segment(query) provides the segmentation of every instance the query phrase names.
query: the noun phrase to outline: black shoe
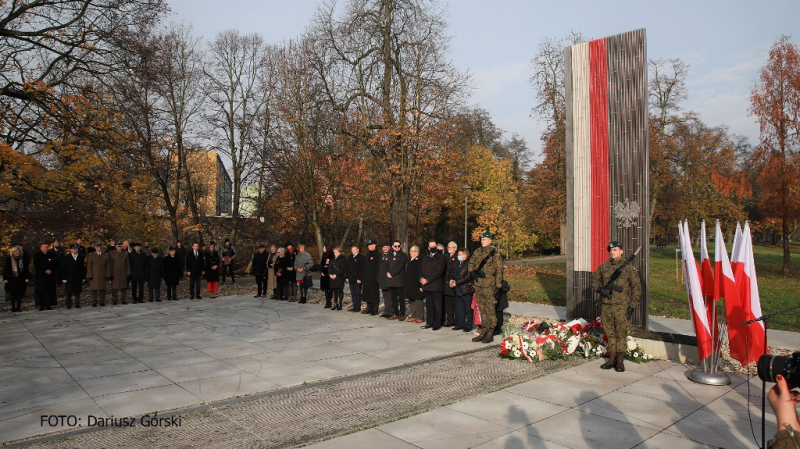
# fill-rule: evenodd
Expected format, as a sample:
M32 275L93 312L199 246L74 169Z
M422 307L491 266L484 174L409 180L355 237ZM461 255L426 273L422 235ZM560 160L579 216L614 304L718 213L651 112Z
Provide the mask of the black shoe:
M68 306L65 308L70 309L72 308L72 305L66 305Z
M79 304L75 304L75 308L80 309L81 307L81 305Z
M457 331L465 329L459 326L456 326L451 329L455 331Z
M379 314L377 313L379 312L375 311L370 313L372 314L370 315L375 316Z
M44 309L48 310L52 310L54 309L50 306L48 306Z
M200 297L199 294L196 298L196 299L200 300L198 299L203 299L201 295Z
M105 307L106 305L106 303L101 303L100 305L101 307Z
M368 314L370 313L370 309L365 309L360 312L363 314Z
M431 330L436 331L437 331L441 329L443 327L435 327Z
M424 325L419 328L424 329L429 329L433 327L434 326Z
M122 301L121 302L122 305L127 305L127 301L124 300Z
M162 302L162 300L160 299L158 299L154 301L158 302Z
M92 307L96 307L99 305L95 304L92 304Z
M45 309L44 307L40 307L39 306L38 311L44 311Z
M468 327L463 329L463 332L467 333L472 332L474 328L472 327Z

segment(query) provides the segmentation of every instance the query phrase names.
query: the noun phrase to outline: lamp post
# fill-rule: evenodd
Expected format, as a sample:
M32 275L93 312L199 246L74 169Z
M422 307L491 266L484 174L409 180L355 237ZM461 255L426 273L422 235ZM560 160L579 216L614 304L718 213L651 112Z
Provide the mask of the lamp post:
M465 198L464 205L464 248L467 249L468 238L468 234L467 221L468 217L467 213L468 199L468 191L473 188L469 185L465 185L461 187L464 191L464 200Z

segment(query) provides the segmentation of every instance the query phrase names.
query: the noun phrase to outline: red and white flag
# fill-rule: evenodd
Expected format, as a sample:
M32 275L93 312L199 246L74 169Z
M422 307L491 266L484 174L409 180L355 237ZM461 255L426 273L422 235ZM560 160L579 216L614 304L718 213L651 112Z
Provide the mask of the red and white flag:
M706 221L703 219L701 227L701 249L700 256L701 278L700 276L703 294L703 298L707 309L709 323L712 331L712 335L716 334L716 326L714 290L714 274L710 260L707 245Z
M699 357L702 361L712 354L712 334L708 318L708 312L703 297L703 293L700 281L700 270L698 266L692 249L688 226L688 222L679 223L679 232L687 294L697 341Z
M742 231L741 226L738 221L737 224L733 242L732 246L731 263L735 276L737 267L740 262L740 256L742 245Z
M729 346L732 357L745 365L745 330L738 325L744 320L742 314L743 308L736 284L733 270L727 252L720 225L717 220L715 239L715 262L716 278L714 296L716 300L724 298L726 311ZM737 226L740 236L741 228Z
M755 268L751 234L749 225L747 221L741 233L739 252L734 247L734 258L732 262L736 265L733 271L740 301L738 305L728 308L726 299L726 311L728 315L728 322L738 328L736 339L731 335L730 347L732 357L744 365L757 361L760 356L764 354L765 336L764 323L760 321L744 326L738 326L742 323L762 316Z

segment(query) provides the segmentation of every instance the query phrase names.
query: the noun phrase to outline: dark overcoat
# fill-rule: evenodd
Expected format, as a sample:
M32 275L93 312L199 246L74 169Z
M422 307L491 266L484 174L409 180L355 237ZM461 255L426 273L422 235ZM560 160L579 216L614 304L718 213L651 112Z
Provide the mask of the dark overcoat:
M144 280L146 276L146 272L148 263L149 254L147 254L143 251L138 252L134 251L129 254L130 264L131 280Z
M159 288L164 275L164 263L163 265L164 260L162 256L158 255L154 258L152 255L148 258L147 273L147 277L148 287L153 288Z
M405 272L408 256L402 251L391 253L391 256L389 260L388 271L393 277L388 278L387 286L390 288L404 288L405 284Z
M390 252L384 253L382 252L378 254L380 258L379 262L378 275L379 288L382 290L388 290L388 279L387 275L389 267L389 260L391 256Z
M180 259L176 256L170 256L168 255L163 258L163 277L167 286L178 285L180 280L183 269Z
M449 286L449 280L454 278L453 277L455 269L458 264L457 253L452 254L454 255L445 254L444 257L447 262L447 265L444 278L444 286L443 292L444 296L455 296L455 290Z
M443 291L443 279L447 266L447 260L441 253L436 253L431 257L430 255L422 257L422 262L420 276L426 279L427 283L422 286L423 291L430 292L439 292Z
M329 267L329 274L337 277L330 279L330 289L344 289L345 280L345 276L347 268L347 263L346 259L344 255L340 254L338 257L334 258Z
M205 277L208 282L219 282L220 278L220 256L218 252L214 251L206 254L205 261Z
M82 291L82 283L86 275L85 258L79 252L75 257L70 253L63 258L60 273L61 280L65 282L65 293L72 294L80 294Z
M206 262L205 264L206 253L198 249L198 255L195 257L193 249L187 252L185 261L186 271L190 273L190 276L197 276L201 275L205 268Z
M380 303L380 289L378 277L379 273L380 256L378 252L367 251L364 257L364 264L362 272L362 299L369 303Z
M320 266L320 270L321 274L320 281L320 289L324 291L330 289L329 267L332 260L333 260L333 256L332 252L327 252L322 255Z
M27 287L27 282L30 278L30 268L22 257L16 259L19 268L17 276L13 276L13 272L11 264L11 257L10 255L5 258L5 261L3 271L4 289L9 294L24 295Z
M410 300L420 300L424 299L424 295L421 290L422 286L420 283L420 274L421 262L419 256L417 256L408 261L405 272L406 273L403 294L403 298Z
M266 275L267 267L267 261L269 254L265 251L261 252L257 251L253 256L250 273L252 275L262 276Z
M365 258L363 254L359 253L358 254L349 256L347 257L346 272L346 278L349 283L354 284L358 281L362 280Z
M43 253L39 250L34 256L33 262L36 274L35 277L35 288L39 291L54 291L56 287L56 270L57 272L56 256L54 252ZM50 274L45 273L49 270Z

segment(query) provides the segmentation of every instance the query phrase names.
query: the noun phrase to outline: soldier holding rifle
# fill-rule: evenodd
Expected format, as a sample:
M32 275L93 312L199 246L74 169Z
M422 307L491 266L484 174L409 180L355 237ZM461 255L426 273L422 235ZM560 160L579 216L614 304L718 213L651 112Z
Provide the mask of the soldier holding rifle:
M636 306L641 295L641 289L640 278L630 263L639 251L638 249L628 260L622 257L624 251L620 242L611 240L607 248L610 256L609 260L601 264L592 276L592 288L600 293L602 304L601 318L603 327L608 340L608 346L610 354L609 360L600 367L607 370L613 367L618 372L624 372L624 361L627 350L626 339L630 326L630 313Z

